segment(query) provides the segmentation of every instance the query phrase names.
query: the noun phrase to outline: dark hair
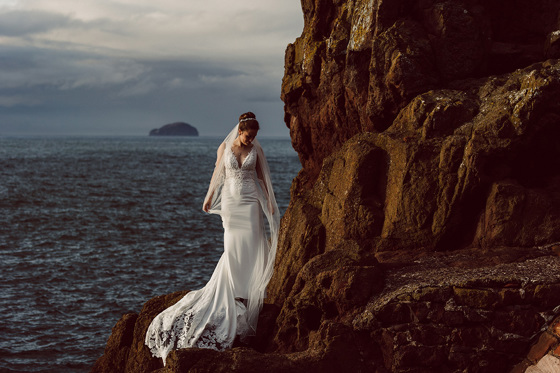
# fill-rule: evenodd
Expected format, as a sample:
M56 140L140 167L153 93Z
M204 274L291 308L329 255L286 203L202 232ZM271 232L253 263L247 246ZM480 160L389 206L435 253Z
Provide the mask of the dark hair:
M250 112L247 112L239 116L239 130L243 131L250 130L256 130L258 131L260 129L259 124L254 113ZM243 121L241 120L246 119Z

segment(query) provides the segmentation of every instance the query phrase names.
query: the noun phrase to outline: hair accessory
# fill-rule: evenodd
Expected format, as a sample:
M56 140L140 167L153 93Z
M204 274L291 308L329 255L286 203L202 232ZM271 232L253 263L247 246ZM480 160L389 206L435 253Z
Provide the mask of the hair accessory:
M249 121L250 120L255 120L256 122L256 118L243 118L245 119L241 119L239 122Z

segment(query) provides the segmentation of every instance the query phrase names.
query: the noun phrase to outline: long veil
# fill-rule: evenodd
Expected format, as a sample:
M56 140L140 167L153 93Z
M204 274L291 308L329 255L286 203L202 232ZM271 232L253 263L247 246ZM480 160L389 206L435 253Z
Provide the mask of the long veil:
M280 216L271 181L269 166L260 143L255 139L252 144L257 152L257 174L255 178L258 182L258 198L266 223L263 232L266 238L262 240L264 247L258 251L255 270L250 280L247 304L247 321L249 328L248 334L242 337L255 334L259 315L266 293L266 288L273 273L277 247ZM222 190L225 180L224 151L229 151L238 135L239 122L226 137L218 149L217 160L210 184L204 202L211 201L209 213L221 215L228 212L222 209Z

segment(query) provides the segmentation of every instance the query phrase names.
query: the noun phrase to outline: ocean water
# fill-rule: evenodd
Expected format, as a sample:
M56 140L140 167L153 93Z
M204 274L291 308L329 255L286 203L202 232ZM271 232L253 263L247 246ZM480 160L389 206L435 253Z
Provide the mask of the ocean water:
M220 217L203 213L200 208L212 173L220 138L187 138L133 137L100 138L59 137L55 138L0 138L0 331L0 372L87 372L102 353L113 326L125 312L139 312L144 302L155 296L179 290L200 288L208 280L223 250L223 233ZM288 139L259 139L268 158L280 211L284 212L288 204L290 183L301 167Z

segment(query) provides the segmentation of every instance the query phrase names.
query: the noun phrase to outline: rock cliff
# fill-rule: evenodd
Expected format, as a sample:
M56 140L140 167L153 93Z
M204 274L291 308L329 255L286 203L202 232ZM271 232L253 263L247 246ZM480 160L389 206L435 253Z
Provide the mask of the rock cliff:
M176 294L150 300L139 315L125 315L115 328L105 353L92 371L152 372L220 371L255 372L266 366L268 371L443 372L523 372L532 364L556 364L560 346L560 142L556 138L560 132L560 2L552 0L526 2L467 0L302 0L305 23L302 35L286 49L285 72L282 88L286 122L303 168L292 184L290 205L282 221L277 262L254 343L222 353L195 349L173 352L165 369L148 356L141 338L155 312L178 300ZM107 362L124 359L118 370L106 370Z

